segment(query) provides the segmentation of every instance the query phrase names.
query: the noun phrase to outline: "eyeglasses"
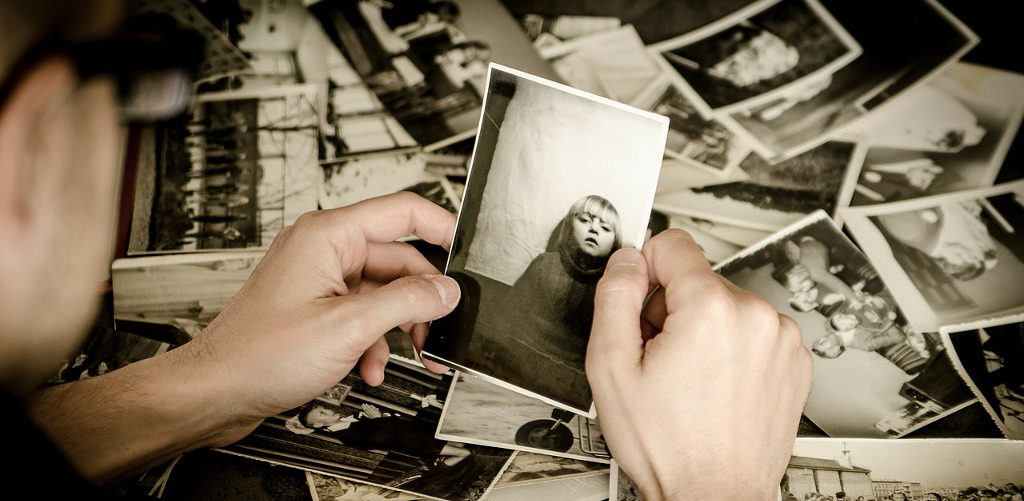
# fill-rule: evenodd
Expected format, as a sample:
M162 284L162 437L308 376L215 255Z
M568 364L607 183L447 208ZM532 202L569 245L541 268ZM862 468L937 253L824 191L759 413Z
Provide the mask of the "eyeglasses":
M174 22L169 16L148 14L134 17L127 22L123 30L114 36L100 40L73 44L51 40L26 53L13 65L4 82L0 84L0 108L7 101L21 77L40 60L52 54L64 54L71 58L82 80L101 75L112 75L117 83L118 109L123 122L152 122L173 118L187 109L192 99L194 83L193 77L203 57L204 40L199 34L175 29Z

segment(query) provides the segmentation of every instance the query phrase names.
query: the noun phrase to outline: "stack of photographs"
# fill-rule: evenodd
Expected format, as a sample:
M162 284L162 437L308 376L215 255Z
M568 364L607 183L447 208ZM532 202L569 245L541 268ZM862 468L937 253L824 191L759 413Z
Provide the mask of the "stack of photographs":
M960 60L982 39L938 1L732 0L717 2L654 2L629 8L561 2L481 0L385 2L365 0L248 1L217 11L214 1L146 0L139 9L166 13L208 42L192 109L180 117L128 133L122 225L111 275L110 321L51 380L57 384L103 373L175 348L198 335L238 291L279 231L307 211L339 207L397 191L413 191L459 216L453 249L437 266L461 284L464 298L453 314L432 324L423 353L396 344L383 387L373 388L352 373L328 394L274 418L225 452L306 471L312 499L642 499L607 449L583 367L591 312L584 306L610 248L637 247L664 227L688 230L719 274L766 299L799 324L816 366L801 431L819 438L798 438L782 489L785 499L845 494L848 499L956 499L989 491L1011 500L1024 477L1003 465L1024 464L1024 389L1021 385L1024 258L1024 174L1008 161L1024 115L1024 74ZM930 440L928 429L979 417L993 440ZM345 438L343 429L382 424L394 421L379 443ZM315 427L298 422L318 402L346 425ZM420 366L420 356L454 369L438 376Z

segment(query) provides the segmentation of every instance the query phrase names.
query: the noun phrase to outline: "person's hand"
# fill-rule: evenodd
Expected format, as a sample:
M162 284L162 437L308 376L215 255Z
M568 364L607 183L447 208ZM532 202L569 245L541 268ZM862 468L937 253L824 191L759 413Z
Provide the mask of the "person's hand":
M800 416L811 384L812 362L796 323L758 296L742 289L712 271L691 236L679 230L668 230L653 237L640 252L625 248L612 255L596 292L593 325L585 367L593 391L598 417L611 454L623 470L640 486L646 499L716 499L775 500L790 457Z
M282 230L247 282L223 312L195 340L173 351L185 350L186 359L211 384L220 385L238 414L257 425L261 419L303 404L334 386L359 362L361 375L371 386L381 383L390 351L382 335L398 325L411 334L415 349L421 349L426 333L426 323L450 313L461 297L456 281L444 276L412 246L394 240L410 233L448 249L453 235L456 216L412 193L398 193L338 209L316 211L301 216L295 224ZM424 362L434 372L445 372L445 366Z

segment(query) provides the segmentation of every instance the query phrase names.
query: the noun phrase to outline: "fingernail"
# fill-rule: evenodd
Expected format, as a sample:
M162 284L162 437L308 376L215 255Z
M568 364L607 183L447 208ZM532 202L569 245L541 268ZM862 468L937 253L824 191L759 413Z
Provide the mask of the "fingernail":
M453 279L447 276L441 275L431 275L427 277L438 291L440 298L442 304L449 308L454 308L458 303L461 297L461 291L457 282Z
M610 258L607 267L611 267L615 266L624 265L634 266L638 264L642 258L641 253L635 249L627 247L615 252Z

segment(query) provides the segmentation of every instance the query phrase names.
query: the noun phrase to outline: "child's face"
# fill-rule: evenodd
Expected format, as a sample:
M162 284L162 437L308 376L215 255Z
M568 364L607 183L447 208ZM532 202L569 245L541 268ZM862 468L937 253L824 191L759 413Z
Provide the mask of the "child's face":
M315 428L320 428L332 425L338 423L341 419L341 415L339 412L320 406L314 406L308 413L306 417L306 422L311 426Z
M834 328L838 331L846 331L851 330L857 327L858 322L855 316L850 314L836 314L831 318L831 322Z
M785 277L786 287L793 292L806 292L814 288L816 284L811 278L810 272L803 265L797 265L788 271Z
M610 255L615 239L615 231L612 225L598 217L584 211L573 218L573 234L581 251L588 255L595 257L604 257Z

